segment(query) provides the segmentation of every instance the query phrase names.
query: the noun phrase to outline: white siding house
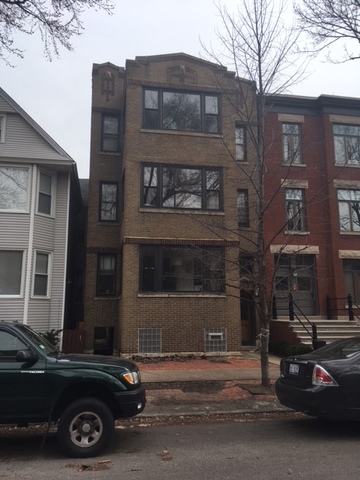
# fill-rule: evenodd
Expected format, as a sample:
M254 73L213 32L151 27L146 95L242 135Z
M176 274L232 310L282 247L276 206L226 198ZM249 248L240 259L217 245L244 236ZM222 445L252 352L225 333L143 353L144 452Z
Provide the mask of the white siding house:
M0 321L16 321L25 323L41 331L63 328L64 324L70 205L70 193L78 182L75 161L27 115L0 87Z

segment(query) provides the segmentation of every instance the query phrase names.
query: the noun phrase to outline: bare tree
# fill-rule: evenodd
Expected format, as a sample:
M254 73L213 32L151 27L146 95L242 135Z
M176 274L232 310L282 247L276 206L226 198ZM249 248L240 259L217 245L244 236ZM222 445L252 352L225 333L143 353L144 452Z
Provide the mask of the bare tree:
M207 53L217 62L224 64L235 71L241 91L244 77L252 82L256 91L256 102L239 106L233 101L233 107L241 122L245 125L255 152L255 166L250 172L239 165L239 174L246 177L254 192L249 200L249 208L257 214L253 238L247 238L248 250L240 253L250 255L254 262L254 268L250 275L244 275L246 280L250 279L250 289L256 297L256 304L260 327L259 337L261 358L262 384L266 386L270 384L268 355L270 324L272 313L272 295L267 292L265 265L265 258L268 247L265 242L264 229L264 219L267 207L264 194L265 164L266 152L269 147L265 141L265 119L268 106L266 101L267 95L284 93L289 87L294 85L304 78L307 62L302 56L298 48L301 33L287 13L285 7L286 1L275 2L271 0L242 0L238 4L236 13L231 13L219 4L218 9L221 20L221 27L218 31L218 37L221 42L221 54L204 47ZM275 278L270 290L274 289ZM233 148L228 147L229 155ZM240 256L240 267L242 261Z
M347 61L360 58L359 52L354 53L349 49L349 45L355 42L360 43L360 4L359 0L320 0L316 1L308 0L302 0L301 3L295 5L295 11L300 20L301 27L309 33L313 40L316 50L321 51L325 49L329 49L334 43L341 43L343 46L343 57L342 61Z
M24 0L0 0L0 56L6 63L10 64L8 57L13 55L22 58L25 52L14 45L14 34L20 32L31 35L39 31L44 45L44 52L47 58L51 59L53 55L59 56L59 46L72 50L71 38L75 35L80 35L84 27L81 18L82 13L88 8L98 10L102 9L111 14L114 7L112 0Z

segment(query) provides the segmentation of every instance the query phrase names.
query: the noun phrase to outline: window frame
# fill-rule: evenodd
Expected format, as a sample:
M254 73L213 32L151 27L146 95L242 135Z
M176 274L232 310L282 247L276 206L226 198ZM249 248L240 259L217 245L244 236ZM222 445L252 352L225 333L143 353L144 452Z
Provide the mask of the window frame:
M238 227L241 228L249 228L250 226L250 220L249 197L249 193L248 189L238 189L237 192L237 209ZM244 204L240 205L240 195L244 195Z
M50 283L52 268L52 253L47 251L39 250L35 250L34 255L34 268L33 279L32 296L37 298L50 299ZM36 288L37 280L41 280L39 279L44 278L46 279L46 294L41 294L36 292ZM47 256L46 272L38 271L38 256Z
M247 162L247 131L245 126L243 125L236 125L235 128L235 160L240 163L243 162ZM238 141L239 140L238 131L242 130L242 142ZM241 147L242 153L242 158L239 158L238 153L239 148L237 147Z
M346 290L346 292L351 294L353 300L356 304L360 304L360 259L354 258L349 258L347 259L343 258L342 261L343 274L344 278L344 283Z
M0 248L0 253L4 252L4 254L8 257L11 252L17 253L21 253L20 267L20 271L18 272L20 275L19 286L18 293L8 293L2 294L0 290L0 298L22 298L23 296L24 281L25 267L25 250L21 249L16 249L12 250L4 248L4 249ZM12 262L11 268L14 269L14 263ZM5 271L4 273L4 277L8 278Z
M356 203L360 211L360 191L360 190L354 189L337 188L337 195L339 218L339 222L340 232L349 233L360 233L360 218L359 221L359 225L356 230L356 228L354 228L354 224L353 213L351 210L351 204ZM348 221L346 222L350 224L350 228L342 228L342 223L341 219L345 216L341 214L341 205L346 205L347 209ZM348 198L350 199L339 198L340 192L344 192L349 193L349 196L351 196L351 193L354 192L355 196L358 196L359 200Z
M28 213L29 211L30 199L30 168L25 166L0 165L0 170L2 171L7 169L10 170L21 170L26 171L27 175L26 182L26 192L24 200L25 200L25 208L0 208L0 212L15 213ZM11 193L12 198L14 195L14 193ZM1 185L0 188L1 190Z
M50 216L50 217L54 215L54 209L55 187L55 176L51 174L44 171L39 171L38 179L37 198L37 214L46 216ZM45 176L50 178L50 193L45 191L41 191L41 176ZM41 199L42 195L50 200L50 212L40 210Z
M152 294L164 293L167 294L205 294L224 295L226 291L225 249L222 247L195 247L187 245L141 245L139 259L140 264L139 273L139 293ZM170 288L173 280L176 284L179 278L180 282L187 283L192 282L192 288L180 290ZM221 268L216 271L221 272L221 276L216 276L215 269L210 269L211 258L221 262ZM205 288L208 285L222 285L220 289ZM145 282L152 282L153 288L146 288ZM189 264L186 264L187 259L191 261L192 271L188 271ZM151 275L150 279L145 278L147 269ZM151 259L147 261L148 268L145 267L145 258ZM185 253L183 257L180 254Z
M301 123L291 122L282 122L281 126L282 130L282 152L283 164L288 165L303 165L302 150L302 132ZM285 126L295 127L296 126L298 130L298 133L284 131ZM297 138L298 146L297 148L296 144L296 140Z
M6 114L2 113L0 113L0 143L5 143L6 129Z
M284 188L285 204L286 226L287 232L305 232L307 228L306 215L305 190L301 188ZM289 206L297 203L301 203L300 207L297 205L293 206L296 212L290 219L289 217ZM297 191L301 193L301 198L288 198L288 193ZM295 225L300 225L300 228L294 228ZM290 222L294 222L294 226L289 224Z
M113 182L101 181L99 191L99 221L104 222L116 222L118 219L118 211L119 195L119 191L118 182ZM103 198L103 186L115 186L115 200L109 201ZM108 204L112 204L115 209L115 213L114 218L103 218L103 212L104 214L103 206Z
M360 166L360 125L348 124L334 123L332 126L334 147L334 151L335 165L340 166ZM354 160L349 160L349 147L350 139L355 139L357 144L356 150L357 152L357 158ZM358 129L358 134L335 133L335 129L338 127L349 128L354 128ZM338 150L340 143L339 138L343 139L342 140L342 158L340 161L338 154Z
M219 212L223 211L223 186L222 169L214 167L195 167L191 166L151 163L147 163L143 162L141 168L141 208L148 208L170 210L185 210L211 212ZM200 172L200 180L199 184L201 189L201 207L181 207L165 205L163 196L164 188L164 171L169 169L180 170L192 170ZM216 172L218 176L218 180L219 184L217 189L208 187L208 172ZM156 172L155 177L155 184L145 185L145 174L146 168L149 168ZM218 192L218 208L208 206L213 192ZM153 203L145 202L145 189L156 191L152 196ZM177 193L175 190L174 195L174 199ZM153 183L151 177L151 183Z
M220 103L221 97L219 93L214 93L197 91L166 88L149 88L143 87L143 94L142 123L142 128L146 130L158 130L170 132L173 131L211 135L221 135L221 110ZM167 93L177 95L186 95L199 96L200 102L200 107L199 111L200 117L200 129L165 128L163 124L164 118L164 93ZM147 104L146 92L157 92L156 108L147 107L146 102ZM207 110L209 103L207 99L215 98L217 99L216 103L217 113L213 113ZM208 120L216 117L217 128L216 131L211 131L211 129L207 128ZM147 125L147 112L150 111L154 112L152 121L155 125Z
M100 152L111 153L115 154L120 152L120 115L117 114L103 113L101 119L101 143ZM117 134L113 133L105 132L105 118L117 119ZM105 148L106 140L116 141L116 148Z
M112 297L116 296L117 282L117 273L118 261L116 253L106 253L100 252L102 253L98 253L97 258L96 284L96 297ZM107 292L101 290L101 277L108 277L106 278L112 277L112 289ZM105 269L101 270L101 260L106 257L111 258L114 264L113 268L105 270Z

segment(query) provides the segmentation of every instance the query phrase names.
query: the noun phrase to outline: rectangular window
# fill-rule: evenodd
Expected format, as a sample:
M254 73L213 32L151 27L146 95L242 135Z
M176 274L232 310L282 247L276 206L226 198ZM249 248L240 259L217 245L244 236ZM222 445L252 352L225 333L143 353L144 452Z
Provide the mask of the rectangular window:
M235 131L235 149L236 147L235 157L236 161L246 161L246 132L245 127L240 126L236 126Z
M305 231L306 227L305 222L305 214L304 191L301 189L285 189L286 212L287 224L287 230L292 231Z
M283 162L287 164L302 164L301 153L301 130L299 124L284 123L282 124L283 146Z
M245 255L241 255L239 258L239 266L240 276L243 277L250 277L253 275L254 271L254 257Z
M360 259L343 259L343 267L345 286L345 290L346 294L350 294L352 296L352 300L358 305L360 304Z
M24 212L28 211L29 183L29 168L9 167L2 166L0 169L0 210L19 212Z
M218 95L214 95L202 93L193 93L165 90L144 89L144 104L143 127L147 129L176 130L209 133L219 133L220 129L219 124L219 99Z
M23 251L16 251L0 250L0 296L19 296L21 292L22 279L23 265Z
M119 152L119 116L103 115L102 120L102 136L101 151L108 152Z
M98 259L97 285L97 295L102 296L111 295L115 295L116 291L116 254L99 254Z
M117 219L118 190L118 183L108 183L102 182L100 190L100 221L116 221Z
M4 143L5 141L5 115L0 115L0 143Z
M237 195L237 201L238 221L238 225L240 228L243 227L249 227L249 207L248 194L248 190L238 190Z
M140 328L138 331L138 353L161 353L162 347L162 330L159 328Z
M46 214L47 215L51 215L52 211L52 176L42 173L40 173L39 187L38 206L38 213Z
M333 127L334 144L335 156L335 165L360 165L360 126L334 124Z
M49 271L50 263L49 261L51 256L47 253L36 252L35 270L34 287L33 292L34 296L38 296L47 297L48 295Z
M227 342L226 333L227 333L225 328L219 328L217 329L205 329L204 350L207 353L213 353L226 352L227 348Z
M221 181L220 170L216 169L198 168L189 168L164 165L143 165L142 185L143 191L143 196L142 205L146 207L180 209L215 210L220 210L221 206Z
M225 290L225 273L224 250L220 248L173 247L151 246L143 246L141 249L141 268L140 292L200 292L223 293Z
M337 193L339 208L340 231L344 231L355 232L360 232L360 190L343 190L339 189Z

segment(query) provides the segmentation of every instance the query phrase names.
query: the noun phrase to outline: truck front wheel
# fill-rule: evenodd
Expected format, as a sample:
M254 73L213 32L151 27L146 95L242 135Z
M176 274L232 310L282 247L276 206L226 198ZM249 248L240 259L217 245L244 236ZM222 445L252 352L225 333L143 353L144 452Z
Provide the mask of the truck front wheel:
M57 433L59 442L64 451L69 455L73 457L85 458L98 455L109 443L114 431L114 419L112 413L105 403L95 398L83 398L73 402L68 406L59 419Z

